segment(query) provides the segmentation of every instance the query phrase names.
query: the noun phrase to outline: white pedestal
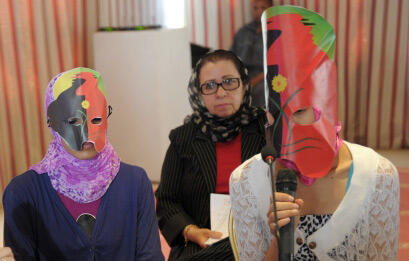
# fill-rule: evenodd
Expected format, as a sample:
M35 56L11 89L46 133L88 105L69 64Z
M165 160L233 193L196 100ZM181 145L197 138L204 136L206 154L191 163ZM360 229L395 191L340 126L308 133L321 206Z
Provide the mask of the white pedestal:
M108 138L123 161L144 168L152 181L159 181L164 157L169 144L168 137L170 130L182 124L185 116L192 112L188 102L187 85L191 70L190 49L187 29L182 29L171 29L129 32L99 32L94 35L95 61L95 67L101 74L107 88L107 101L113 108L113 113L108 120Z

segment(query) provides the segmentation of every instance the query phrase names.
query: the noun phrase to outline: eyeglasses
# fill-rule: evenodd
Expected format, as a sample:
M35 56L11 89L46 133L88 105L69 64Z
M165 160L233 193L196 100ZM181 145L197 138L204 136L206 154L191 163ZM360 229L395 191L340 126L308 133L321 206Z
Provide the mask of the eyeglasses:
M228 78L224 79L219 83L212 81L200 85L200 92L204 95L209 95L213 94L217 92L220 86L226 91L231 91L237 89L240 85L240 78Z

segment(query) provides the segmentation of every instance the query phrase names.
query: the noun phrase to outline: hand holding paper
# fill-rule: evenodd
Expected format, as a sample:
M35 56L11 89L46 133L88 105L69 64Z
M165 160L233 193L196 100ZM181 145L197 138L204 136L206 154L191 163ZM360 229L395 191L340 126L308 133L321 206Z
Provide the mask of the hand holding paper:
M222 235L218 238L209 238L206 242L207 245L211 245L227 237L228 237L228 222L231 206L230 197L229 195L212 193L210 196L210 210L211 230L221 232Z
M209 246L210 244L206 243L210 240L215 240L217 241L221 239L222 233L203 228L192 228L187 234L189 241L191 241L199 245L200 247L205 248Z

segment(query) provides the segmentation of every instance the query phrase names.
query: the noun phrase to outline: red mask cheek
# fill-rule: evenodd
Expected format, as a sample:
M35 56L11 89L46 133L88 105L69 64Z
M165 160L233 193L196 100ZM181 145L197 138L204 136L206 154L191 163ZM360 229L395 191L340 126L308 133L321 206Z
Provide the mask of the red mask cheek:
M87 80L85 82L76 92L78 96L85 96L85 100L83 106L86 110L87 123L88 133L88 141L94 142L96 150L99 152L105 147L106 140L107 120L107 105L106 100L104 95L98 87L98 83L96 78L92 74L87 72L84 72L76 76L80 78Z
M96 150L99 152L105 147L106 141L107 120L105 119L104 118L100 124L95 124L91 123L92 119L90 119L87 124L88 126L88 140L94 142Z
M94 142L96 150L99 152L103 149L106 143L107 119L107 110L106 112L107 107L105 99L100 99L98 102L94 101L95 106L91 106L86 110L87 117L88 137L88 141Z
M336 133L332 124L322 118L312 124L308 125L299 125L291 123L289 128L285 123L283 133L282 158L294 162L301 173L306 176L313 178L317 178L325 176L331 168L336 152L335 146L336 142ZM290 133L290 129L291 127L291 136Z

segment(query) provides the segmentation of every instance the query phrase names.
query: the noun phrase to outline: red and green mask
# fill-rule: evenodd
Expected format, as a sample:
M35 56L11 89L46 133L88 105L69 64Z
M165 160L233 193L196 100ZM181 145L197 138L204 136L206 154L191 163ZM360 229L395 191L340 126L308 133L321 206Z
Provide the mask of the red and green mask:
M337 76L335 64L332 60L335 46L335 36L331 25L318 14L303 8L292 6L277 6L268 9L264 12L262 18L264 49L264 60L266 103L266 108L274 117L274 124L267 128L266 137L268 143L274 146L280 158L294 163L301 174L311 178L318 178L327 174L337 153L336 148L337 138L336 127L338 123L337 112ZM292 117L293 113L307 108L313 108L316 117L313 123L306 125L296 124Z
M79 151L82 149L82 145L86 142L93 142L98 153L105 147L106 141L107 119L107 104L105 96L105 88L99 73L93 70L86 68L75 68L62 74L55 83L53 89L53 93L54 101L50 103L47 109L47 114L50 127L62 137L71 149Z

